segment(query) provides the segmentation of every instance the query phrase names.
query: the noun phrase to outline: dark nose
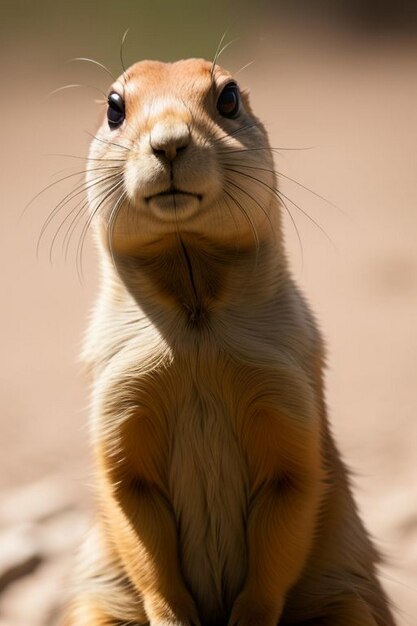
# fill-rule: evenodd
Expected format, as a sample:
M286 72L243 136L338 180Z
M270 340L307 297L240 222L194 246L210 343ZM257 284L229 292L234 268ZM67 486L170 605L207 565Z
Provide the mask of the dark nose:
M158 122L153 128L150 135L150 143L152 150L155 155L164 157L170 161L174 160L178 153L182 152L186 149L190 142L190 133L188 125L181 121L169 124L162 122Z

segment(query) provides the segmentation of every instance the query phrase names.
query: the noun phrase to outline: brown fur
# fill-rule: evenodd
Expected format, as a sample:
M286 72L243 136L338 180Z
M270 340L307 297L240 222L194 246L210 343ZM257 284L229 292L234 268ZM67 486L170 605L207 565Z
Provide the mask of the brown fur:
M114 626L127 623L172 626L276 626L393 626L394 622L375 573L378 556L357 514L346 471L329 430L323 392L323 344L312 315L289 274L283 246L273 161L265 130L252 114L246 93L242 95L242 109L236 121L219 116L215 98L232 77L216 65L211 81L211 64L197 59L170 64L143 62L132 67L114 86L126 99L126 123L112 132L104 121L90 152L90 159L123 159L120 171L124 192L109 211L104 203L94 218L103 276L101 292L86 341L85 356L93 376L91 431L97 470L97 521L80 559L77 589L65 626ZM175 132L188 133L188 146L169 164L151 151L155 126L175 154ZM181 189L200 195L179 205L146 198L165 189L172 178ZM97 201L90 195L92 213Z

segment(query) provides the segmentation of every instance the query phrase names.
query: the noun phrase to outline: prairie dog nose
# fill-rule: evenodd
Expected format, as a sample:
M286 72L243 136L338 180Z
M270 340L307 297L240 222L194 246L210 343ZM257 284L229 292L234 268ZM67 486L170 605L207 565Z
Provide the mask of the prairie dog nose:
M170 161L174 160L178 153L186 148L190 141L190 133L188 125L183 121L179 120L174 122L157 122L152 129L150 135L150 144L154 154L158 156L163 156Z

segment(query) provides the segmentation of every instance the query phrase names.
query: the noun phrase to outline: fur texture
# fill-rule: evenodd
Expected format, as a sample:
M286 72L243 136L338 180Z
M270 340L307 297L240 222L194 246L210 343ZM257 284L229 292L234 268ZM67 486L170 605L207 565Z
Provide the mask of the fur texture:
M95 526L82 554L74 599L66 617L65 626L109 626L149 623L153 626L302 626L394 626L394 622L375 573L378 556L362 524L353 501L346 472L328 427L323 391L323 344L312 315L289 274L281 234L280 200L270 147L263 125L253 116L247 94L241 93L238 114L228 119L219 109L219 95L234 79L220 67L198 59L174 63L140 62L128 70L111 88L123 98L126 118L118 128L109 129L106 119L92 144L89 163L90 205L102 270L102 286L85 345L84 357L93 376L91 430L96 465L98 506Z

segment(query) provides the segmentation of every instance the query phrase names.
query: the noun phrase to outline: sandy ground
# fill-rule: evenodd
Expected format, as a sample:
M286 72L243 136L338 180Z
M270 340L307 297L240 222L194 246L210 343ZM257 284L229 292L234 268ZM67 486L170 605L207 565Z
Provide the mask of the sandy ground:
M359 42L267 38L254 64L239 76L250 87L254 109L266 122L273 147L310 149L277 151L276 168L328 198L338 209L283 178L281 189L320 224L335 245L293 205L289 205L299 228L303 245L303 263L291 222L287 221L287 242L294 271L317 315L328 345L327 399L334 431L343 455L354 472L355 493L365 521L388 560L381 571L382 581L397 608L399 626L414 626L417 607L417 324L417 196L416 173L417 108L417 48L407 43L375 41L371 47ZM83 169L83 161L44 156L50 152L85 156L88 138L83 129L94 131L97 110L88 93L76 96L65 93L45 102L44 93L71 80L54 73L41 56L34 61L38 69L32 75L27 57L15 58L15 71L7 87L14 95L8 111L3 107L2 194L0 264L2 271L2 358L0 366L0 421L2 448L0 461L0 626L53 625L73 552L88 522L91 478L86 427L88 389L77 360L82 333L97 289L95 259L90 243L84 253L84 284L80 284L75 267L76 239L65 264L58 237L52 269L47 256L60 220L54 221L44 235L37 261L35 250L40 228L54 206L70 188L58 184L35 202L21 222L17 219L27 201L60 175Z

